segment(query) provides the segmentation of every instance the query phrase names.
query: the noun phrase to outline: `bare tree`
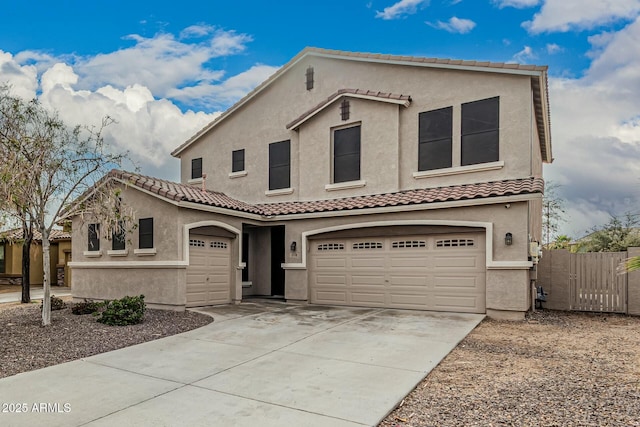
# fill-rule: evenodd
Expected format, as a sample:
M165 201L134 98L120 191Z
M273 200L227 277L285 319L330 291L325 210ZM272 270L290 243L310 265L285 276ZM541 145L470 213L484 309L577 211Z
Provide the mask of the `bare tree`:
M36 100L26 101L11 95L8 88L0 88L0 112L3 116L0 123L0 191L1 208L6 215L12 215L21 220L29 218L41 235L42 241L44 279L43 283L44 293L42 316L43 325L49 325L51 320L50 293L50 234L64 210L72 201L90 188L113 167L119 167L127 154L112 151L105 143L102 134L104 127L112 123L111 118L104 118L99 127L68 127L55 112L50 111Z
M566 220L565 217L564 201L559 196L557 192L559 185L551 181L547 181L545 184L545 188L543 200L543 243L544 247L549 248L550 244L555 240L560 224Z

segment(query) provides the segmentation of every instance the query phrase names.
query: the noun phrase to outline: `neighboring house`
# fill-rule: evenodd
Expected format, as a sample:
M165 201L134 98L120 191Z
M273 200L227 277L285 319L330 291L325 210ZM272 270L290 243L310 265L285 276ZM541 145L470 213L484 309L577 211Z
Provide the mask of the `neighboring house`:
M0 284L22 284L22 265L23 235L22 229L8 230L0 233ZM67 264L71 259L71 234L65 231L53 229L50 238L51 284L62 286L71 286L70 270ZM30 285L43 285L43 262L42 237L39 231L34 231L34 237L30 250Z
M236 302L253 295L281 296L288 300L324 304L483 313L502 318L521 318L530 305L532 266L529 243L541 240L542 163L552 160L547 89L547 67L365 54L307 48L171 154L181 160L181 184L115 170L105 178L122 184L122 200L133 208L140 223L129 243L123 238L101 239L98 224L74 219L74 298L114 298L129 294L144 294L151 305L174 309Z

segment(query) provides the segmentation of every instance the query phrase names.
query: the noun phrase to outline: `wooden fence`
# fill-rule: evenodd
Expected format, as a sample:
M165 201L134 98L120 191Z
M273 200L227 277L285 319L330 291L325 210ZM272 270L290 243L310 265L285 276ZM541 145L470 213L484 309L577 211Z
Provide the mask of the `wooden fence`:
M640 255L640 248L629 248L629 252L601 253L587 253L573 254L565 250L559 250L543 251L543 255L537 267L537 285L542 286L547 294L547 301L544 306L551 309L621 313L640 315L640 271L627 274L618 274L617 267L626 258Z

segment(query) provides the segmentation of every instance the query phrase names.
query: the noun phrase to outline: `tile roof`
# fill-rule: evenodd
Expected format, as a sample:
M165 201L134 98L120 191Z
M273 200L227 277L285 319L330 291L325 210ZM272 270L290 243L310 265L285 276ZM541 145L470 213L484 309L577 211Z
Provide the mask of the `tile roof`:
M524 194L542 193L544 189L544 182L542 178L526 178L432 188L408 190L391 193L309 201L295 201L271 203L249 204L232 198L222 193L136 174L115 170L110 172L109 176L173 201L182 201L267 216L298 214L334 211L342 211L393 206L403 206L441 202L489 198L494 197Z
M0 232L0 241L15 241L23 239L23 232L22 228L13 229ZM49 241L52 242L62 240L71 239L71 233L62 230L54 229L50 232ZM34 229L34 241L42 242L42 237L40 231Z
M308 118L332 103L337 99L344 96L351 96L371 99L383 101L391 101L395 103L401 103L408 107L411 101L411 97L407 95L388 93L376 91L357 89L340 89L329 96L329 97L303 113L298 117L286 125L287 129L296 128Z

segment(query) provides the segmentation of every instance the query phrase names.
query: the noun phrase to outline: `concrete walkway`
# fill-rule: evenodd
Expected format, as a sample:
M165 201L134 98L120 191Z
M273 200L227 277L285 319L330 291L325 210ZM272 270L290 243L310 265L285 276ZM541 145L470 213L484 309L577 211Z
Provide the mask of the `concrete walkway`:
M234 306L222 306L206 310L216 318L210 325L182 334L0 380L0 425L15 426L228 426L374 426L390 412L482 319L482 315L285 304L273 302L252 302ZM15 404L22 404L23 413L16 413Z
M21 302L21 292L10 292L6 293L0 293L0 303L17 302ZM55 295L56 297L69 296L71 295L71 288L65 287L51 286L51 295ZM30 296L31 300L42 300L44 292L42 286L37 287L33 286L34 287L30 287Z

